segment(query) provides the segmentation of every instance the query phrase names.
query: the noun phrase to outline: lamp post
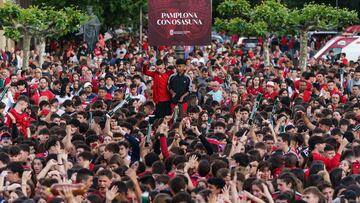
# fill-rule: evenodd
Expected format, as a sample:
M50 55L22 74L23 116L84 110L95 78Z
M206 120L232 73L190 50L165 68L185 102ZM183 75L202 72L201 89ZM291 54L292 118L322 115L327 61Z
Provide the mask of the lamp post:
M175 49L176 57L178 59L184 59L185 57L185 51L183 46L177 45Z

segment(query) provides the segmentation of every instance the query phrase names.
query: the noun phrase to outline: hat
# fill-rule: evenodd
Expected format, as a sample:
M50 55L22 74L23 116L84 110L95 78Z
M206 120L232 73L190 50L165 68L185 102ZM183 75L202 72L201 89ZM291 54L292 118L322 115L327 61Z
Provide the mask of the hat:
M202 67L201 70L201 72L207 72L208 70L208 68L204 67Z
M266 87L274 87L274 82L270 81L268 81L266 85Z
M89 82L85 82L84 87L85 88L90 87L88 86L92 86L93 85Z
M10 138L11 140L12 136L10 133L6 132L4 133L2 133L0 137L1 140L8 138Z
M309 144L309 149L312 150L314 149L317 144L320 144L325 143L325 139L321 136L314 136L310 137L310 138L308 142Z
M30 86L30 89L38 89L38 84L34 84Z

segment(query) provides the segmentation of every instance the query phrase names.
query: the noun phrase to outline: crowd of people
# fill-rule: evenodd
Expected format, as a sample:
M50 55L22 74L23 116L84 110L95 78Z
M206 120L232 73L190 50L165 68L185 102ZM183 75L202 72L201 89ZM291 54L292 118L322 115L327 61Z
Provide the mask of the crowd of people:
M86 43L69 40L50 42L45 56L39 56L37 49L31 51L29 66L22 64L22 50L1 50L0 63L0 100L0 196L2 202L70 203L83 202L100 203L104 202L203 203L243 203L247 202L266 203L305 203L360 202L360 137L358 124L360 120L360 61L347 61L344 53L339 61L330 54L327 59L316 60L309 58L306 70L301 70L297 62L296 46L272 45L269 65L265 65L262 44L253 49L244 51L241 46L230 43L221 44L216 42L204 47L186 47L184 59L178 56L172 46L150 47L145 36L141 44L131 35L104 42L101 37L94 50L89 50ZM44 63L39 66L39 57L44 57Z

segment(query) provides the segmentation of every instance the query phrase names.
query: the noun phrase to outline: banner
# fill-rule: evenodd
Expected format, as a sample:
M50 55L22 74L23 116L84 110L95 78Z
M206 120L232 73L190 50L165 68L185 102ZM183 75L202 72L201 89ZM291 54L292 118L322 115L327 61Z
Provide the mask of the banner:
M151 46L170 45L188 45L192 46L197 45L209 45L211 41L212 7L211 0L148 0L149 18L149 42Z

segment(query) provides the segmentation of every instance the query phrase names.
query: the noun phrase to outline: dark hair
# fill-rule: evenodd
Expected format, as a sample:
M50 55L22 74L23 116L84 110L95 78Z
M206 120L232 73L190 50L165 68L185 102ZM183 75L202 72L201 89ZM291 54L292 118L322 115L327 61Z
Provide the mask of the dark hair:
M210 167L210 162L207 160L200 160L199 163L198 168L198 172L199 176L204 177L208 175L209 173L211 168Z
M176 60L176 65L185 65L186 63L187 62L183 59L180 58Z
M106 176L107 178L111 180L113 177L113 175L111 171L107 169L105 169L101 170L98 174L98 177L102 176Z
M32 169L33 167L34 160L39 160L41 162L43 169L45 167L47 163L45 158L43 157L35 157L32 162Z
M24 169L22 163L18 162L10 162L7 167L8 170L15 174L16 173L18 173L19 177L20 178L21 178L24 171Z
M222 168L228 168L228 164L224 161L219 159L214 161L213 162L211 165L211 173L214 175L212 176L216 176L218 170Z
M147 167L151 167L153 163L160 160L159 156L155 152L151 152L151 153L146 154L144 158L145 164Z
M297 161L298 159L296 155L292 153L289 153L285 155L284 158L285 167L290 168L296 167Z
M226 183L222 178L218 178L214 177L209 179L208 180L208 184L214 185L215 186L219 189L222 189L226 184Z
M86 199L90 201L92 203L102 203L103 202L102 199L97 195L91 194L87 196Z
M10 158L8 154L3 152L1 152L0 155L0 161L5 164L9 163L10 162Z
M173 196L171 203L193 203L194 201L192 199L191 195L186 192L181 192L177 193L177 194Z
M343 170L340 168L336 168L334 169L329 173L332 186L334 187L332 188L336 188L338 185L339 187L340 181L342 178Z
M287 133L280 133L279 136L283 141L283 142L287 142L288 146L292 145L291 144L291 135Z
M309 175L316 174L321 171L323 171L325 167L323 163L324 162L316 161L316 162L314 161L311 165L309 171Z
M91 161L93 159L93 155L90 153L92 152L86 151L83 152L78 155L78 157L82 157L84 160Z
M121 181L117 181L112 183L110 188L113 186L117 186L119 194L120 193L127 194L128 190L128 188L125 182Z
M17 100L17 103L21 101L23 101L27 103L29 103L29 100L27 96L21 95L20 95Z
M311 174L308 178L306 186L308 187L315 186L320 182L324 181L323 180L322 176L321 176L318 174Z
M164 174L165 172L165 166L163 162L159 160L154 162L153 161L152 168L152 173L155 174Z
M179 193L180 192L185 191L186 187L186 183L184 179L185 178L179 177L181 176L176 176L176 177L171 180L170 180L169 184L170 188L173 192L175 194Z
M88 169L84 168L83 168L79 170L78 171L76 175L76 182L79 183L80 183L87 180L89 177L94 176L94 173Z
M108 143L110 144L106 145L105 150L109 151L113 153L118 153L119 152L119 148L118 144L114 143Z
M291 182L291 187L294 191L298 191L298 188L297 179L292 173L286 172L279 175L278 180L281 180L287 184L290 184Z
M12 156L16 156L20 154L20 148L17 146L13 146L11 147L10 147L9 151L9 155Z
M126 141L122 141L118 142L118 144L119 148L121 146L123 146L128 149L130 146L128 142Z

